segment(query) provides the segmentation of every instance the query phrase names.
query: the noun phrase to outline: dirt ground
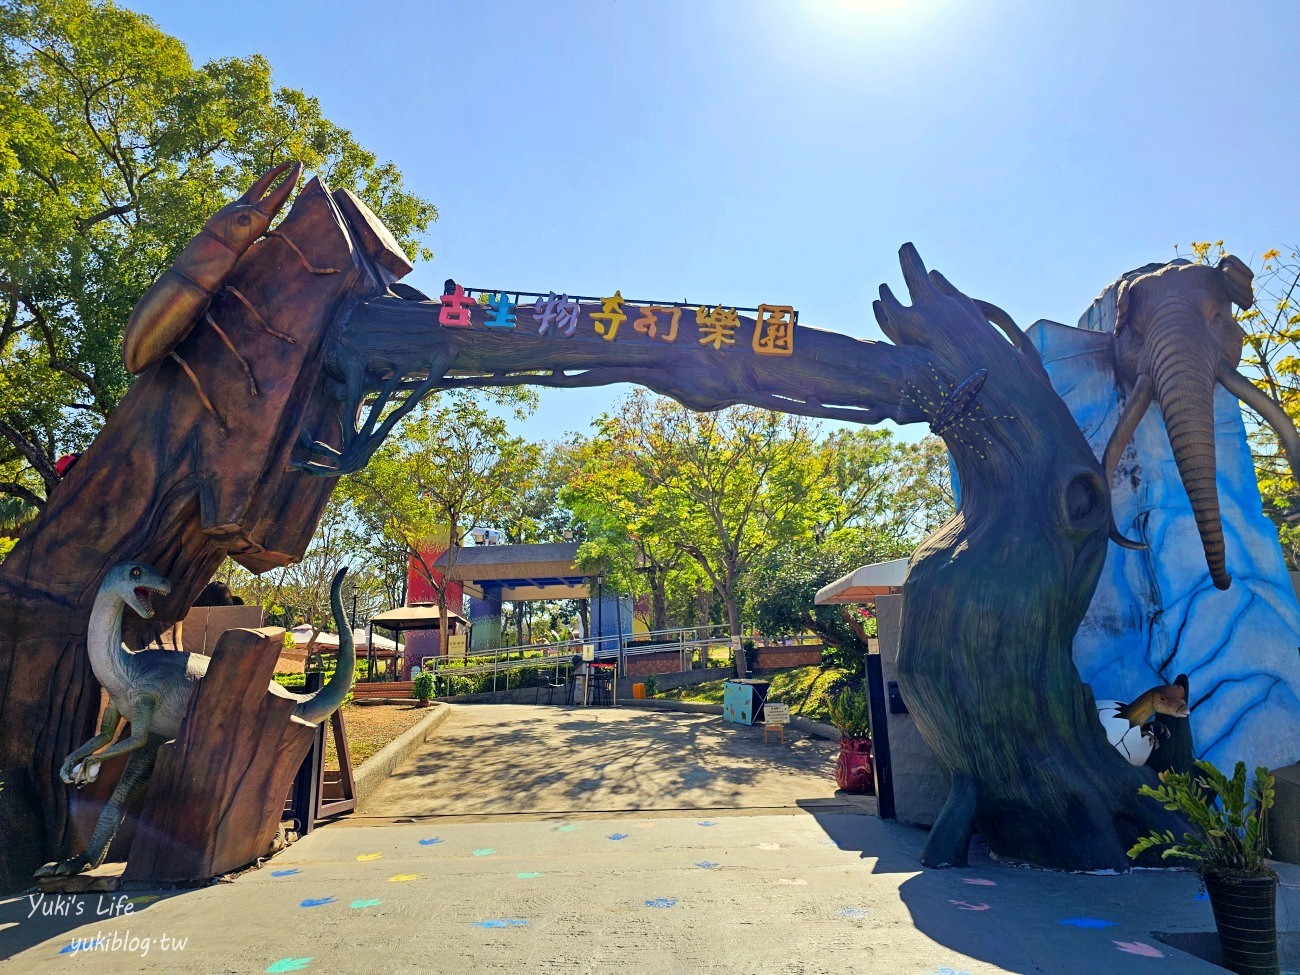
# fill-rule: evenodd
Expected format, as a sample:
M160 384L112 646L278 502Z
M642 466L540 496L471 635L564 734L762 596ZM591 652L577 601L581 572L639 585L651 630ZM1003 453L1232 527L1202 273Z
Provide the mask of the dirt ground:
M379 704L362 706L351 702L343 707L344 723L348 738L348 750L354 768L385 745L396 738L430 712L413 701L412 704ZM332 736L327 730L325 768L337 770L339 766Z

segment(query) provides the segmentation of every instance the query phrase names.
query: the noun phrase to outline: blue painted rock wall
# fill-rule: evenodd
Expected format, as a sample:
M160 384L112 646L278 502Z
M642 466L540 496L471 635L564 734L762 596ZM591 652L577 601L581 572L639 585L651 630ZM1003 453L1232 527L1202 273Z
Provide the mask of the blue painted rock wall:
M1231 589L1219 592L1211 583L1190 505L1180 479L1157 405L1149 409L1119 464L1111 489L1116 523L1122 533L1149 545L1146 551L1130 551L1111 543L1097 591L1073 644L1076 665L1097 699L1130 700L1153 684L1169 682L1180 672L1190 676L1193 733L1198 756L1229 770L1236 761L1278 768L1300 760L1300 611L1273 525L1264 516L1238 400L1220 387L1215 402L1218 479ZM1115 382L1109 337L1114 325L1116 283L1098 298L1076 328L1040 321L1028 330L1053 382L1100 460L1123 405Z

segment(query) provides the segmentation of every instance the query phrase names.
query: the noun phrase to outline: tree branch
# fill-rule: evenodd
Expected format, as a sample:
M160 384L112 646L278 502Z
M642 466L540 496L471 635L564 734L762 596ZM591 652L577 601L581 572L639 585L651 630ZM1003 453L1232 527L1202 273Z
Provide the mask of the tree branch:
M46 500L19 483L10 481L0 481L0 492L18 498L39 509L43 509Z
M52 464L36 445L4 419L0 419L0 434L12 443L42 478L49 493L59 482L59 478Z

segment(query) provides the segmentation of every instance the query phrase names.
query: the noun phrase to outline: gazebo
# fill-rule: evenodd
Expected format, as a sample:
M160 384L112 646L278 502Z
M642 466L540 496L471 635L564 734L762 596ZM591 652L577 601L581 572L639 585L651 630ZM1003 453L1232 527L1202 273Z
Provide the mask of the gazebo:
M395 641L401 633L411 630L439 630L441 626L441 612L436 604L420 604L398 607L372 617L369 622L367 636L367 681L374 680L376 661L378 657L374 643L374 631L376 627L393 633ZM446 612L449 622L449 635L455 635L468 630L469 622L463 615L449 608ZM391 679L402 679L402 673L393 674L397 661L403 660L403 649L399 648L383 656L389 663L387 676ZM404 660L403 672L412 664L412 660Z

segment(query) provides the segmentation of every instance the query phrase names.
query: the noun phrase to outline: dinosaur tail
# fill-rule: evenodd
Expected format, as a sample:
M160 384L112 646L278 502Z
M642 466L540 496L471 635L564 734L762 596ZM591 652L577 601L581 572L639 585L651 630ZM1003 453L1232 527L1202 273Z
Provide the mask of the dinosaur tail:
M341 705L353 686L355 674L355 653L352 632L343 610L341 592L342 581L348 571L346 567L339 570L333 580L331 591L331 605L339 637L339 649L336 670L328 682L311 696L301 701L295 708L294 716L312 724L318 724L327 718Z

